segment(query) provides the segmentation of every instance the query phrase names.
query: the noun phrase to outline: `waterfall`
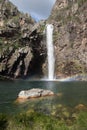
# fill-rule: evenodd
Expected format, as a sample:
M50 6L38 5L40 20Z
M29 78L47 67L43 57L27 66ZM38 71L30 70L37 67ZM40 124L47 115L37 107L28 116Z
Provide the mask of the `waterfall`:
M53 80L54 78L54 70L55 64L54 66L55 62L54 52L53 39L53 25L51 24L47 24L46 29L46 35L47 45L47 49L48 63L48 78L49 80Z

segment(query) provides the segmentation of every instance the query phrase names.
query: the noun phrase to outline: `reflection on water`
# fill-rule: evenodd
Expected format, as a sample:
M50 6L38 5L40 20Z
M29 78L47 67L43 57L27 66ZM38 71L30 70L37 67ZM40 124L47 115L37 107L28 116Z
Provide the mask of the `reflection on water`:
M83 104L87 105L87 82L67 82L49 81L0 81L0 112L14 112L31 108L39 109L39 111L41 107L42 108L45 110L48 110L45 108L49 107L50 109L53 108L54 105L61 104L67 106L71 106L71 107L75 106L79 104ZM56 96L48 97L37 99L29 100L28 102L21 104L15 104L14 101L16 100L18 93L22 90L26 90L31 88L40 88L52 90L55 94L56 92Z

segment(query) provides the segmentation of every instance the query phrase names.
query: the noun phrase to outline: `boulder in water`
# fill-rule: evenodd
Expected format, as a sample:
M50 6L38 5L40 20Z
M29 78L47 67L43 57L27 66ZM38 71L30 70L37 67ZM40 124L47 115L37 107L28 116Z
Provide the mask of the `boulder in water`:
M47 90L36 88L37 89L34 88L29 90L24 90L20 91L18 95L18 99L25 99L36 98L41 97L54 95L54 94L51 90Z

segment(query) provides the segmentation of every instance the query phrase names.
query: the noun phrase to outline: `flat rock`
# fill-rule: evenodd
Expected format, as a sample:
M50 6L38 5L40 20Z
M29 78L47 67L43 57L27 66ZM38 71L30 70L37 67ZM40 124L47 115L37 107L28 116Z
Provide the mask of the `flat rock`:
M36 88L37 89L34 88L29 90L24 90L20 91L18 95L18 99L25 99L36 98L41 97L54 95L54 94L51 90L47 90Z

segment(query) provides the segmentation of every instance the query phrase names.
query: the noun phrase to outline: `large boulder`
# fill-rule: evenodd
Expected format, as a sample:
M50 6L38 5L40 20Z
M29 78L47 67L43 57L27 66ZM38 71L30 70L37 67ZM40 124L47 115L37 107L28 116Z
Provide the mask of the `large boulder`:
M51 96L55 94L50 90L46 90L37 88L35 89L34 87L33 89L27 90L21 90L23 91L19 92L18 97L18 99L26 99L35 98L47 96Z

